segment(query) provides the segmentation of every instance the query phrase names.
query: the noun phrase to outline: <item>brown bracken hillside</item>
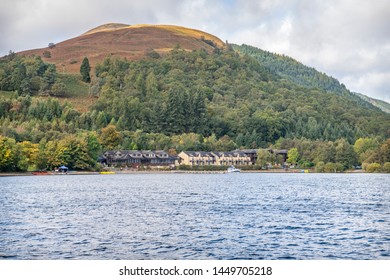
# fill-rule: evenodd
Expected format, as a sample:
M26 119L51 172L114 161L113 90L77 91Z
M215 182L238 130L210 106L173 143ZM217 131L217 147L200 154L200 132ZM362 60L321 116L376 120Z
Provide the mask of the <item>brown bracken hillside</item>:
M129 25L113 23L109 23L95 28L77 37L55 44L54 46L20 52L23 55L38 55L42 57L44 61L56 64L58 72L74 73L79 72L80 65L84 57L88 57L92 68L107 56L115 56L124 57L130 60L140 59L153 50L162 55L179 45L182 48L189 51L203 48L209 52L213 51L215 47L224 48L225 44L218 38L210 34L201 31L183 27L168 25Z

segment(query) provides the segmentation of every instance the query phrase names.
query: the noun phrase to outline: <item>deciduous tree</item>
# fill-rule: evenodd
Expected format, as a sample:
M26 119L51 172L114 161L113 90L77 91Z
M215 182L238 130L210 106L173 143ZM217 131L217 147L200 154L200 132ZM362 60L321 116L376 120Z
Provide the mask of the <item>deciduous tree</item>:
M121 134L114 125L108 125L108 126L101 129L101 133L99 139L101 144L104 149L108 150L112 150L116 148L121 142L123 138Z
M293 148L289 150L287 156L287 162L292 164L296 165L299 159L299 153L297 148Z

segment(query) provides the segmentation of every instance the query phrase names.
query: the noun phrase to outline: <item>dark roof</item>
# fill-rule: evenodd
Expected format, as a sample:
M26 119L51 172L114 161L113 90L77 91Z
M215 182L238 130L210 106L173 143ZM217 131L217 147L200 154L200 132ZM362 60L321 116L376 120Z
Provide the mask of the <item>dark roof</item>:
M167 154L163 151L156 151L158 152L147 150L141 150L143 151L137 150L111 150L103 153L102 157L107 158L123 159L127 157L136 158L155 158L158 154L161 158L162 156L166 157L165 154Z
M211 152L195 151L184 151L182 152L192 157L200 157L198 156L205 157L214 157L214 156Z
M214 154L219 157L223 157L221 156L228 157L246 157L246 154L244 152L237 150L230 152L211 152Z
M169 158L169 154L166 152L162 150L158 150L154 151L154 152L157 158Z
M142 151L142 154L144 158L155 158L156 156L156 154L152 151Z
M245 149L243 150L238 150L236 151L240 151L247 154L252 153L257 153L258 150L256 149Z
M127 151L127 153L128 157L135 158L141 158L143 157L141 152L137 150L129 150L131 151Z

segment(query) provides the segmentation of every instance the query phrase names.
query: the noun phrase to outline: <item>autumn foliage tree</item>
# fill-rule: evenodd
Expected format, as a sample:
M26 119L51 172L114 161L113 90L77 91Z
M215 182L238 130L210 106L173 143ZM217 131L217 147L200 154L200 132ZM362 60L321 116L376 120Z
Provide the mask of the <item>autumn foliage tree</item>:
M109 150L115 149L115 148L119 146L122 141L122 137L121 133L117 130L116 126L112 125L108 125L108 126L101 129L100 139L99 139L101 144L104 149Z
M17 171L17 162L18 160L17 155L16 142L13 138L4 137L0 135L0 171Z

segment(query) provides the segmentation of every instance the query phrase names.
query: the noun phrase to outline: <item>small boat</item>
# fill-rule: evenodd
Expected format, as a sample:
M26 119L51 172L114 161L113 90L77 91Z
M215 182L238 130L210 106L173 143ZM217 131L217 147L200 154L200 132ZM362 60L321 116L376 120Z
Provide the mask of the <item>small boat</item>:
M231 166L227 169L227 173L237 173L241 172L241 170L236 168L232 165L233 166Z
M116 174L114 171L101 171L100 174L105 175Z
M31 174L34 175L41 175L39 176L44 175L50 175L48 171L32 171Z

